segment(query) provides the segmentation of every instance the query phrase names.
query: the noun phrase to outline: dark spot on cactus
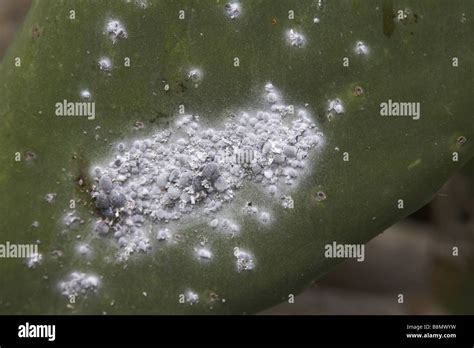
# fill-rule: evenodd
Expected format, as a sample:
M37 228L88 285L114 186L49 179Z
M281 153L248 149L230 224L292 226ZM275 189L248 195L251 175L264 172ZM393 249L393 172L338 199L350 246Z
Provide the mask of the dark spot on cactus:
M77 183L80 187L84 187L86 182L85 177L84 178L81 174L77 179L76 181Z
M32 29L32 38L35 39L39 38L42 34L42 30L40 26L37 24L35 24Z
M143 129L145 127L144 123L140 121L136 121L134 124L134 128L137 130Z
M37 158L36 154L32 151L31 150L27 150L25 153L25 160L28 162L30 162L36 159Z
M210 292L209 297L210 301L217 301L219 300L219 296L218 294L214 292Z
M180 89L181 94L182 93L186 92L187 88L188 87L184 84L186 83L181 82L180 81L178 85Z
M457 144L461 146L465 144L467 142L467 138L465 136L461 136L457 138Z
M271 21L271 24L274 26L278 25L277 24L277 20L274 16Z
M363 88L360 86L356 86L353 91L353 96L357 96L355 97L361 96L364 92Z
M318 201L322 201L326 199L327 197L327 195L322 191L318 191L316 194L316 200Z

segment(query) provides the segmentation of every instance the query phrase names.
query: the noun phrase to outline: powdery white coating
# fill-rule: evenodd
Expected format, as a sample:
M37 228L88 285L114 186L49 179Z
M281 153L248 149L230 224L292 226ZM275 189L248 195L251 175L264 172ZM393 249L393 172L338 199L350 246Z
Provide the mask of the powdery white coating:
M76 297L81 294L85 294L88 292L96 292L100 284L99 278L92 274L88 274L80 272L71 272L68 277L66 281L60 282L59 287L62 295L66 296L68 299L72 296Z
M185 297L186 302L191 305L195 304L199 302L199 298L198 294L190 290L186 292Z
M101 220L97 221L94 227L94 231L101 236L103 236L107 235L110 229L108 224L104 221Z
M292 197L290 196L285 195L281 197L282 203L283 208L288 209L294 209L294 201Z
M239 233L240 231L240 226L232 220L226 218L222 218L220 219L214 219L209 222L210 227L211 227L224 234L230 235L232 237Z
M287 35L287 40L290 44L291 46L298 47L298 48L303 46L305 44L306 40L304 36L300 33L297 32L293 29L291 29L287 32L286 37Z
M261 212L259 216L259 221L264 224L268 224L270 221L271 217L269 213L267 212Z
M73 225L76 222L80 222L81 220L81 218L80 217L76 215L76 211L70 211L63 216L62 221L63 224L69 227Z
M242 212L246 215L256 218L257 218L257 221L263 224L267 224L270 223L271 217L270 213L266 211L259 211L261 210L250 202L246 202L248 203L242 208Z
M147 0L136 0L134 1L135 5L136 5L141 8L144 9L148 8L149 5L149 1Z
M202 248L197 250L197 256L198 254L199 258L206 259L210 259L212 258L212 254L208 249Z
M169 229L167 228L163 228L165 229L160 229L157 233L157 239L160 241L165 241L170 239L171 237L171 233Z
M194 68L190 70L187 75L188 79L196 80L197 81L202 79L202 75L203 75L201 70L197 68Z
M339 99L333 99L335 100L330 100L328 103L328 111L331 112L335 112L336 114L340 114L344 113L345 110L341 100Z
M110 59L106 57L104 57L99 59L98 64L100 70L108 72L109 71L112 69L112 63Z
M76 252L81 255L84 256L90 256L91 254L91 250L89 246L90 245L84 244L78 244L76 247Z
M226 4L225 3L224 10L225 8L225 13L229 18L234 19L240 16L241 12L241 5L238 3L234 2L230 2Z
M160 229L156 237L159 241L171 238L160 225L189 216L193 218L205 218L214 230L232 237L240 232L240 226L230 217L217 216L224 206L232 203L238 190L247 183L251 183L269 194L277 202L281 199L287 201L285 193L297 186L298 180L305 172L310 152L321 144L322 136L306 112L290 115L283 111L272 111L272 103L268 102L263 110L243 112L230 118L219 128L208 128L201 125L197 116L183 115L178 118L174 127L160 131L149 138L137 139L130 144L121 143L100 171L91 170L95 183L92 193L96 206L102 216L95 229L99 234L114 237L119 247L119 259L124 261L133 251L146 252L149 248L149 224L158 225ZM248 161L231 161L236 150L259 154ZM279 97L271 84L266 84L265 93ZM292 201L283 206L289 209ZM268 220L265 214L261 222Z
M131 254L138 253L138 252L145 253L151 249L151 244L150 239L147 234L143 230L139 229L134 229L132 233L121 236L118 240L119 246L122 248L117 256L117 260L121 262L128 260Z
M91 94L90 91L86 90L82 90L80 93L81 98L86 99L84 100L88 100L91 98Z
M141 8L142 9L147 9L149 6L149 0L125 0L125 3L131 3L133 2L136 6Z
M249 271L254 269L255 265L253 257L250 253L243 251L237 247L235 248L234 249L234 255L236 259L237 268L238 272L245 271Z
M209 222L209 226L213 228L217 228L219 224L219 220L217 219L213 219Z
M367 45L363 42L362 41L358 41L355 46L354 49L354 50L357 55L366 55L369 53L369 49Z
M43 259L42 254L38 253L33 253L26 261L28 267L31 268L35 268L41 264Z
M106 25L106 32L114 44L120 39L126 39L128 36L127 32L124 27L122 23L120 21L113 19L114 20L109 20Z
M57 196L57 194L55 193L48 193L44 196L44 200L48 203L50 203L50 204L54 202Z

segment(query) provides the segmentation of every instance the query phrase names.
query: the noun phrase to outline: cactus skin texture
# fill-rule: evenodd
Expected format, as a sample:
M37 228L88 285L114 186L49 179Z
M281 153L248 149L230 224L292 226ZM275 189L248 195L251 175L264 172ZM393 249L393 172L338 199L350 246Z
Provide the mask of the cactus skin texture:
M288 294L297 294L342 260L323 257L326 243L365 243L383 230L427 203L451 174L473 158L474 127L472 119L473 53L474 1L384 1L364 0L316 2L259 0L242 2L242 14L233 20L226 16L223 1L86 1L44 0L34 2L26 21L0 67L0 241L25 244L39 240L44 262L30 270L21 259L0 260L0 314L130 314L251 314L288 299ZM243 233L235 240L220 238L213 239L214 261L204 265L196 260L190 251L203 235L213 238L207 225L183 226L179 246L129 262L126 268L108 261L112 247L105 241L97 238L90 242L95 254L90 261L74 252L78 234L84 240L90 233L88 221L95 218L85 186L90 185L89 167L110 152L110 145L122 139L143 136L165 126L178 112L179 104L208 122L217 122L231 111L242 110L258 102L264 85L271 80L289 102L308 103L325 138L325 146L311 162L310 172L293 195L296 208L278 213L270 230L262 233L252 221L242 225ZM91 272L101 277L99 291L78 297L73 305L59 292L58 283L72 271ZM54 105L63 99L76 100L82 89L89 89L96 104L96 120L59 118L54 115ZM380 104L389 99L421 103L421 119L380 116ZM237 245L249 248L257 260L255 270L237 273L232 249ZM75 208L87 223L65 233L59 220L69 210L70 199L81 200ZM103 31L109 18L119 18L127 30L127 36L114 42ZM329 120L326 116L328 100L339 97L346 110ZM302 47L290 47L284 36L289 28L302 33L306 40ZM185 73L194 66L204 72L198 88L190 86ZM179 296L190 289L200 295L197 304L180 303ZM115 63L110 73L98 70L97 60L106 55ZM368 55L353 52L359 39L369 47ZM411 13L402 22L393 17L408 6ZM51 205L43 200L46 192L58 193ZM130 57L131 67L123 67L124 57ZM343 67L343 57L349 57L350 67ZM134 129L137 121L144 123L144 129ZM15 57L21 57L21 67L15 67ZM185 20L178 19L180 9L185 11ZM295 19L288 19L288 10L294 10ZM404 209L398 209L397 200L404 200ZM453 67L452 57L459 59L459 67ZM240 67L233 66L235 56L239 58ZM317 199L320 191L325 193L325 200ZM459 160L453 162L453 152L458 152ZM15 161L16 152L21 152L21 161ZM350 161L342 160L345 152L349 154ZM37 228L30 227L33 221L41 223ZM75 19L70 19L70 10L75 10Z

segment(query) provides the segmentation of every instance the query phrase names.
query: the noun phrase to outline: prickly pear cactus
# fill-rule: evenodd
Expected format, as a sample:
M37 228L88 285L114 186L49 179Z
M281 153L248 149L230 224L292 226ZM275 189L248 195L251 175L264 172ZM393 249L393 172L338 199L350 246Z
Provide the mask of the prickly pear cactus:
M449 176L473 156L472 94L474 53L470 42L473 30L474 3L466 1L245 1L227 3L223 1L43 1L35 1L24 26L0 67L0 235L2 244L37 244L37 251L27 258L3 257L0 263L0 313L252 313L290 298L342 260L325 256L326 244L365 243L384 229L426 203Z

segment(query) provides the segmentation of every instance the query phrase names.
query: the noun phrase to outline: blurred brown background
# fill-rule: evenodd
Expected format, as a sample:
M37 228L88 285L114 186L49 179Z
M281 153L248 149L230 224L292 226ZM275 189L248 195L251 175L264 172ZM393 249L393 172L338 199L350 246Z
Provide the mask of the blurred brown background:
M346 261L340 265L309 289L297 296L293 304L284 303L262 312L262 314L434 314L455 313L474 314L474 160L469 165L451 178L437 194L432 202L408 218L396 224L374 239L366 247L366 258L364 262ZM31 0L0 0L0 59L2 58L30 6ZM460 250L458 256L453 256L453 246ZM399 303L399 294L403 294L403 303Z

